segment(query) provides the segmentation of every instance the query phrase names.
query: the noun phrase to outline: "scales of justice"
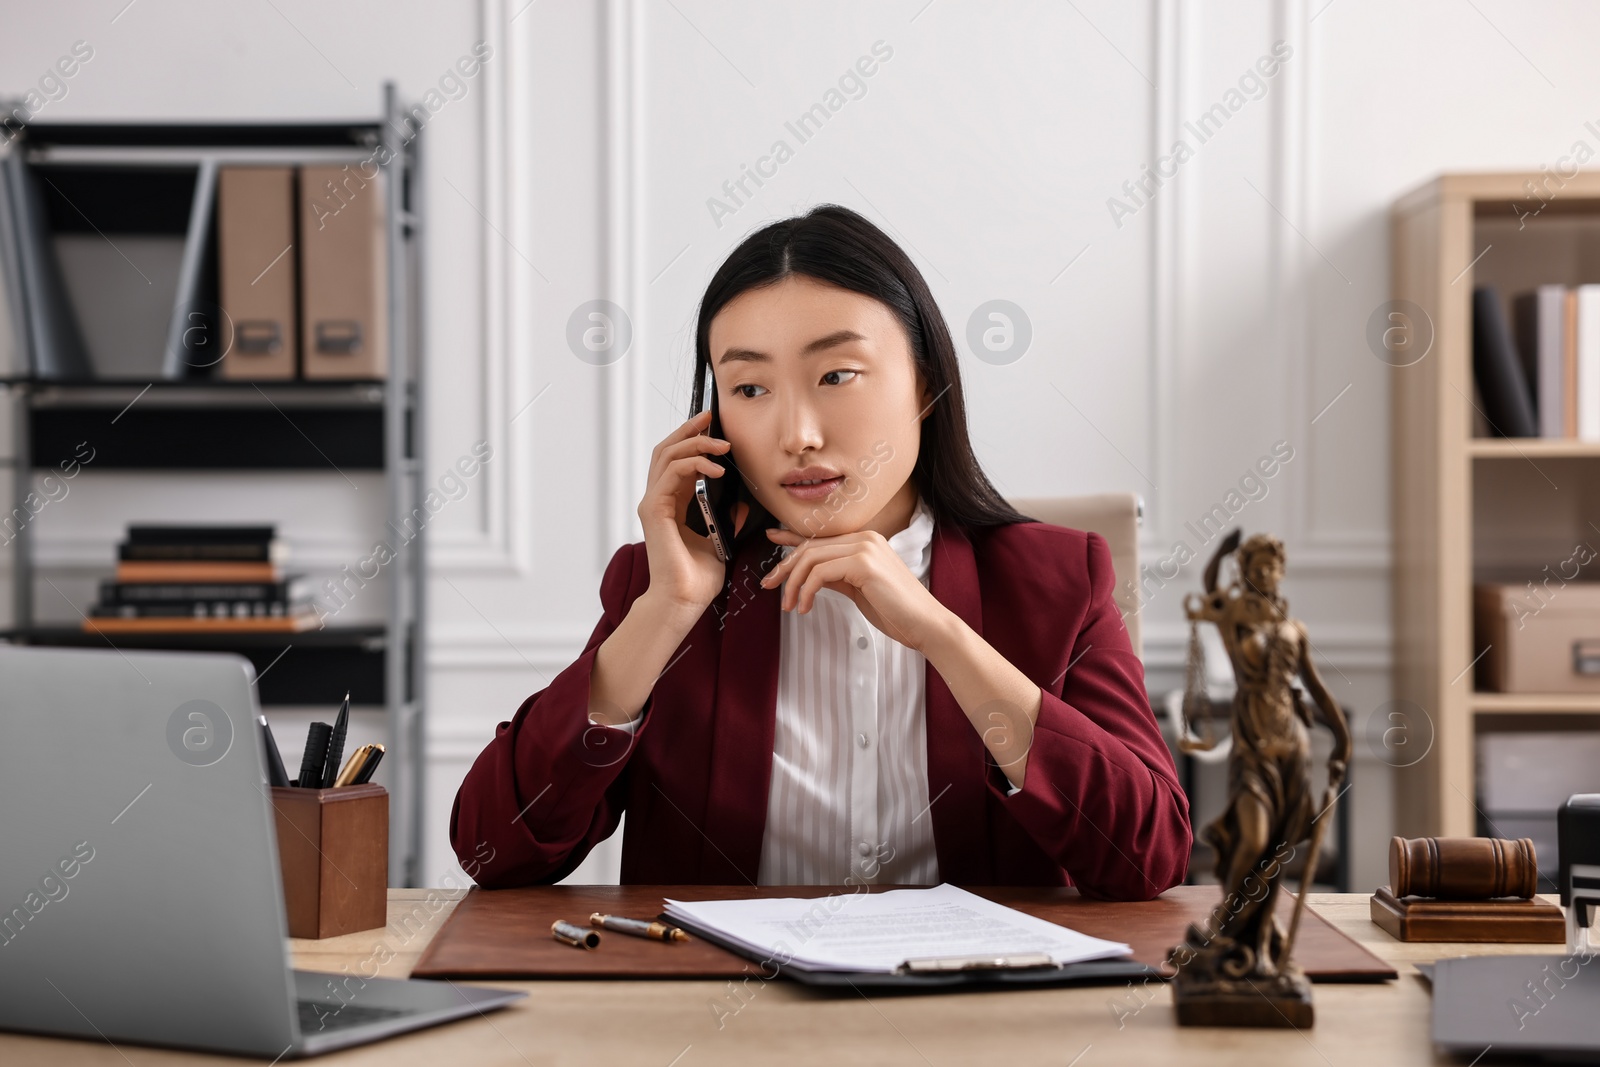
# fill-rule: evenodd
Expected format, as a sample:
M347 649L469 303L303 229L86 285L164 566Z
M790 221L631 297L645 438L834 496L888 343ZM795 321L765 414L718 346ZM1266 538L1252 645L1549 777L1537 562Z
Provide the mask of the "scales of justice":
M1205 570L1203 594L1189 594L1183 603L1191 628L1183 707L1185 753L1228 747L1228 802L1225 811L1200 831L1201 839L1214 848L1223 897L1204 924L1189 924L1184 941L1172 949L1167 961L1176 967L1173 990L1179 1025L1310 1027L1315 1022L1310 982L1291 957L1326 824L1352 754L1347 720L1316 671L1305 626L1291 617L1280 590L1286 563L1283 542L1265 533L1242 540L1236 528L1220 544ZM1216 625L1235 676L1236 687L1229 712L1230 736L1223 742L1211 735L1199 624ZM1326 790L1320 801L1313 796L1311 729L1318 721L1335 735ZM1304 875L1285 931L1276 915L1285 868L1304 847ZM1237 578L1225 587L1217 586L1221 563L1233 554ZM1190 724L1204 716L1207 735L1195 737Z

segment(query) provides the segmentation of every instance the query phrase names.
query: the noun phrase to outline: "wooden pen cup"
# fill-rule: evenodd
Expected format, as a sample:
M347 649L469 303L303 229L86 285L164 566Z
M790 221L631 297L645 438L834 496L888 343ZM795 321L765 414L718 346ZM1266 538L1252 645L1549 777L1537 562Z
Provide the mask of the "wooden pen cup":
M319 789L271 787L289 935L298 938L318 939L386 926L389 811L389 796L384 786L368 784Z

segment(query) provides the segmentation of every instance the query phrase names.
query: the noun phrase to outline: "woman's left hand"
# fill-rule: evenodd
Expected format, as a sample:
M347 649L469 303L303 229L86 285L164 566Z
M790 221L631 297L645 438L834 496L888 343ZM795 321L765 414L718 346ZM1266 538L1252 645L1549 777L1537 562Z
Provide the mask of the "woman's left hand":
M807 538L788 530L773 528L766 532L773 544L798 546L760 581L763 588L773 588L785 582L781 607L807 614L819 589L829 589L849 597L871 625L908 647L920 652L949 612L920 581L882 535L870 530L827 537Z

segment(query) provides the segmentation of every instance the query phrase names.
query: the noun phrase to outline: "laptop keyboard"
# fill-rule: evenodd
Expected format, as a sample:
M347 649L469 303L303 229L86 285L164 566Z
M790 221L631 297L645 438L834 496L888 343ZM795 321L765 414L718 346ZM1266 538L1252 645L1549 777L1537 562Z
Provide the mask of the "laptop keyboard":
M407 1014L404 1010L349 1004L338 1005L316 1000L301 999L297 1001L301 1034L307 1035L376 1022Z

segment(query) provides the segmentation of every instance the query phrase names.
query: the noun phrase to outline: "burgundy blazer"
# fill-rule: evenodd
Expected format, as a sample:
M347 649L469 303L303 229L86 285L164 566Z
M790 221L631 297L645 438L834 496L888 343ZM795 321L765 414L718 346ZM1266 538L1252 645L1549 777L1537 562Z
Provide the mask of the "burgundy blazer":
M1007 797L1005 778L932 663L926 665L925 702L930 813L940 876L955 885L1075 885L1088 896L1148 899L1185 879L1192 841L1188 804L1145 693L1142 668L1112 596L1115 581L1108 544L1099 534L1033 522L971 529L935 523L929 591L1041 688L1042 700L1022 789ZM624 545L611 558L600 585L603 614L580 657L502 723L459 787L450 819L451 846L480 884L492 888L559 881L615 830L626 810L621 876L629 884L755 884L768 805L779 669L780 589L761 589L758 577L778 561L778 546L751 542L739 551L731 581L691 630L656 683L634 734L588 722L589 680L599 645L617 628L650 580L644 542Z

